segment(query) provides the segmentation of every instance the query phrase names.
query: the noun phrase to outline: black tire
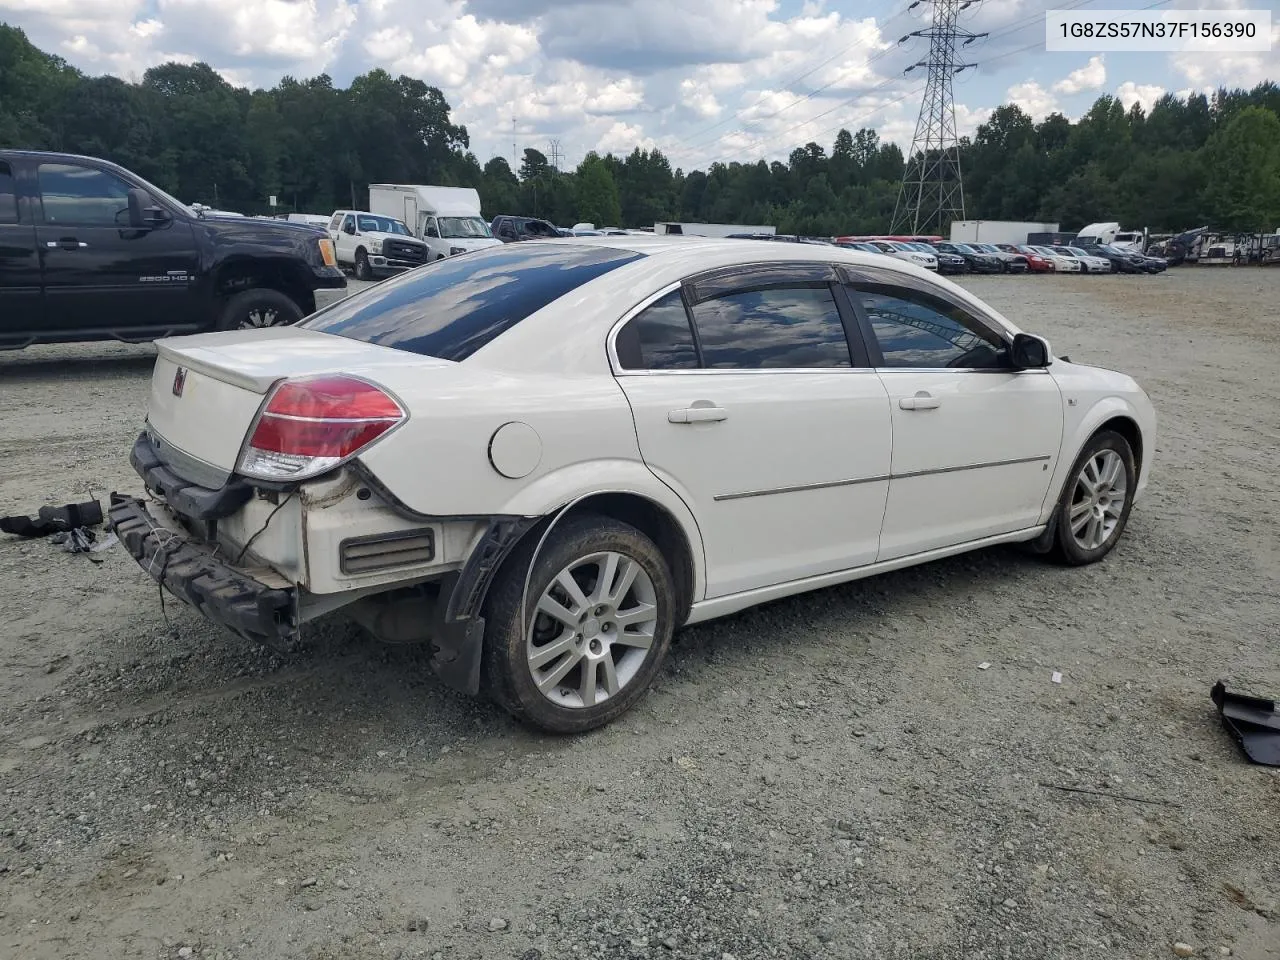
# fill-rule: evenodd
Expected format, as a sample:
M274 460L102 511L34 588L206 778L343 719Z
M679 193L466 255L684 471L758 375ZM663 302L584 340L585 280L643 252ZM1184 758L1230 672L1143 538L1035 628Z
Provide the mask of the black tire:
M662 664L669 649L676 612L673 580L668 563L656 545L638 529L611 518L589 514L567 518L555 526L535 560L524 611L525 623L532 627L537 616L536 606L557 575L578 560L602 552L615 552L639 564L652 586L657 620L650 646L633 675L615 694L592 706L565 706L552 701L538 689L529 663L528 636L521 623L521 595L540 534L535 531L522 542L504 564L485 602L486 625L481 684L492 700L522 722L554 734L579 734L602 726L628 710L643 697ZM573 667L565 677L581 676L581 667Z
M374 274L369 262L367 253L364 248L359 248L356 252L355 268L354 269L355 278L362 281L369 281L374 279Z
M227 302L216 326L220 330L253 329L265 327L290 325L303 318L303 310L290 298L281 292L265 288L254 288L235 294Z
M1072 466L1054 514L1055 536L1050 554L1053 559L1071 566L1080 566L1098 562L1108 555L1122 536L1131 511L1137 478L1134 455L1129 442L1120 434L1109 430L1101 431L1090 438ZM1092 548L1080 542L1072 529L1072 509L1084 505L1083 492L1080 487L1080 478L1086 464L1105 452L1110 450L1119 456L1123 468L1125 485L1124 500L1114 527L1101 544Z

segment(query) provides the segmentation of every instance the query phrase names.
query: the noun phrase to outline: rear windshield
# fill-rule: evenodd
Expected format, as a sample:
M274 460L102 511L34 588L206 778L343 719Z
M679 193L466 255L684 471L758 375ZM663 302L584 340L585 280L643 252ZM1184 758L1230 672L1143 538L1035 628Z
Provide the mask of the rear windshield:
M643 256L628 250L568 244L521 243L489 248L451 257L410 271L342 301L300 323L300 327L455 362L464 360L528 316L587 282Z

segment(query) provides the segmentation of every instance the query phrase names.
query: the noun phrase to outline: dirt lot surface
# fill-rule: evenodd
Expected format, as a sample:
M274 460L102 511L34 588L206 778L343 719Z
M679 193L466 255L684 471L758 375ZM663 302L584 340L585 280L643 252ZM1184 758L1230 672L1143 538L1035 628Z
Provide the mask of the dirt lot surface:
M1280 775L1248 764L1219 726L1207 692L1216 679L1280 698L1280 270L1184 268L1159 277L970 278L966 284L1074 360L1121 368L1141 379L1162 417L1155 478L1118 551L1095 568L1063 571L1002 548L797 598L683 632L653 693L613 727L578 739L544 739L437 683L418 650L380 647L341 623L321 628L283 659L237 642L169 599L167 627L155 585L118 549L97 564L44 542L0 541L0 958L155 958L762 958L1164 958L1184 943L1199 956L1280 959ZM151 350L88 344L0 355L0 515L139 486L126 457L142 417Z

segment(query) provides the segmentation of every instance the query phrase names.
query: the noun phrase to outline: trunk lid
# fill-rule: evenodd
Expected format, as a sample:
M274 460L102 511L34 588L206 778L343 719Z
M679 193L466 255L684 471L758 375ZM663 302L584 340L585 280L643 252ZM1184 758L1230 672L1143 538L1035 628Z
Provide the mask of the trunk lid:
M450 362L291 326L251 331L231 331L158 340L148 406L147 426L163 460L183 478L203 486L220 487L235 470L245 440L271 387L279 380L340 372L379 382L378 371L409 366L421 369L455 366Z

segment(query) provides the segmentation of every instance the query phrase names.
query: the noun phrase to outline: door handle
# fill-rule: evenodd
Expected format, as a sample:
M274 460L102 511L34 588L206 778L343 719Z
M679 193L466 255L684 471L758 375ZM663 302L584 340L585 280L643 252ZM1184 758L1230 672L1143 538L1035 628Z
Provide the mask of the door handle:
M912 397L901 398L899 401L900 408L906 410L922 410L935 409L940 406L940 400L934 397L926 391L919 391Z
M88 248L88 243L74 239L76 238L62 238L56 241L46 241L46 248L57 248L69 250Z
M670 411L668 415L668 422L675 424L724 421L728 414L727 410L705 401L696 402L689 407Z

